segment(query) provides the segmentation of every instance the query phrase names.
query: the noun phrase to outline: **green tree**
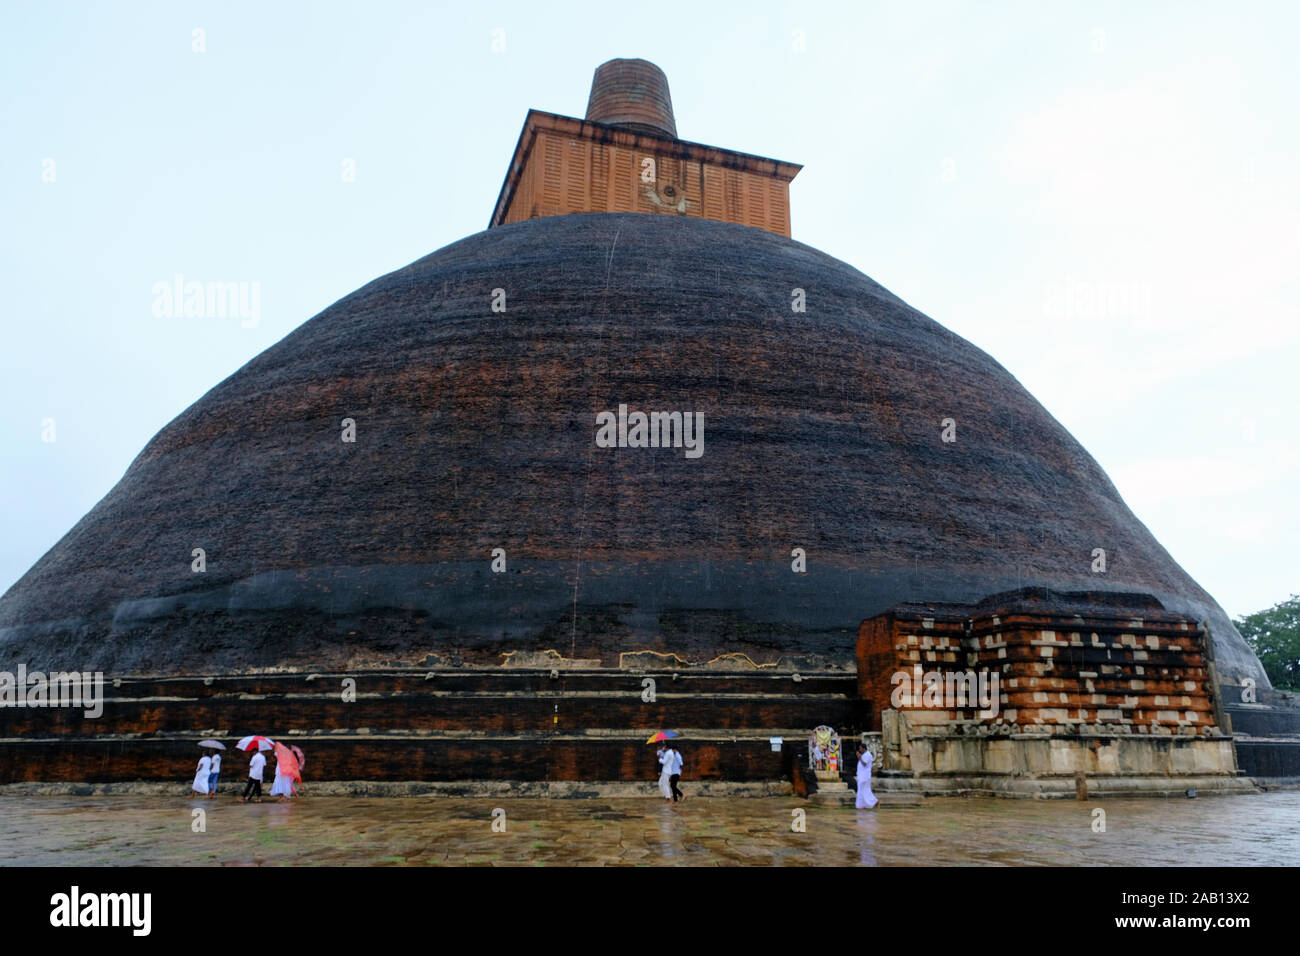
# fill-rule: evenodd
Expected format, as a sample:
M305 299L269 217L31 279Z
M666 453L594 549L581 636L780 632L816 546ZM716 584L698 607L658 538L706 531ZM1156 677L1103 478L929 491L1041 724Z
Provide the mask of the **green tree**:
M1234 620L1236 627L1260 659L1269 678L1276 689L1300 690L1300 596L1292 595L1290 599L1265 610Z

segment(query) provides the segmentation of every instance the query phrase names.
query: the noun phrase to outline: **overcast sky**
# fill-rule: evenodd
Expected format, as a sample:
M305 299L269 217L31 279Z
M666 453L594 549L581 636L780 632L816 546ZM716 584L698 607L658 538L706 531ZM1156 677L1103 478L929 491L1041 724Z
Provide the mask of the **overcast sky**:
M1300 6L1284 3L733 4L729 14L710 5L509 3L6 3L0 46L0 311L4 332L0 361L0 591L6 589L116 483L150 437L206 391L307 319L367 281L486 227L527 108L583 116L594 67L612 57L646 57L667 73L681 138L804 164L791 189L793 237L844 260L998 359L1097 457L1139 519L1232 616L1253 612L1300 591L1296 410L1300 373L1300 71L1293 58ZM259 321L156 316L154 286L180 274L188 281L259 282Z

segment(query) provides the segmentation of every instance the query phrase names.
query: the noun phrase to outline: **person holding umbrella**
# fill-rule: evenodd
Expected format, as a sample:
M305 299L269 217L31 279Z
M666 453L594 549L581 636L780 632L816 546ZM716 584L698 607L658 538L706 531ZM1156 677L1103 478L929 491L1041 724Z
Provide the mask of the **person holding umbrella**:
M678 785L682 771L683 761L682 754L670 743L664 755L664 768L669 781L672 802L675 803L685 798Z
M294 795L293 784L294 779L301 781L297 759L293 752L284 744L277 742L274 746L276 761L275 781L270 795L279 797L278 802L282 802L287 798Z
M199 746L205 748L213 750L208 778L208 784L207 799L214 799L217 792L222 758L219 751L225 750L225 746L218 741L209 739L200 742Z
M208 799L215 799L220 775L221 760L221 756L219 752L214 752L212 756L208 784Z
M667 748L661 747L657 753L660 771L659 778L659 788L662 796L670 802L674 801L675 782L672 778L673 773L680 774L680 756L669 744ZM664 742L680 736L675 732L671 731L660 731L648 738L647 743ZM676 753L677 771L673 771L674 760L669 756Z
M243 795L237 799L241 802L249 802L250 798L255 798L257 802L261 802L263 773L266 763L266 759L262 752L273 749L274 743L267 738L258 734L241 739L237 745L238 749L245 751L255 751L250 761L248 779Z

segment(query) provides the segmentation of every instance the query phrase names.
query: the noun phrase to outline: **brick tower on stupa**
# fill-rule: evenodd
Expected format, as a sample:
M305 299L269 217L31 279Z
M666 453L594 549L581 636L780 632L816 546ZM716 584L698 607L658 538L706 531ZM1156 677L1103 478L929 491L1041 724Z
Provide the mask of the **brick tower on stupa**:
M789 184L802 166L678 139L667 78L657 66L641 59L615 59L597 68L584 120L530 109L490 221L489 227L541 217L575 213L664 213L715 220L760 228L788 237L790 233Z

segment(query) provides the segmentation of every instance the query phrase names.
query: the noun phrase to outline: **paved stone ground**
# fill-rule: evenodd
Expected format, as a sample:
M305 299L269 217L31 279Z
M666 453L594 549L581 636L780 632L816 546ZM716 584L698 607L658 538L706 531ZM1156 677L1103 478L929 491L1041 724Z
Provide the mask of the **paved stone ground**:
M1039 801L936 797L910 806L863 811L814 805L793 797L689 798L675 809L655 799L516 799L311 797L284 804L239 805L230 796L211 801L155 796L0 796L0 864L83 865L652 865L1057 865L1295 865L1300 863L1300 792L1288 791L1249 796L1089 801ZM193 809L206 811L206 833L192 833ZM804 810L807 832L791 832L792 810ZM1106 833L1092 831L1095 807L1105 809ZM492 832L494 808L505 810L505 832Z

